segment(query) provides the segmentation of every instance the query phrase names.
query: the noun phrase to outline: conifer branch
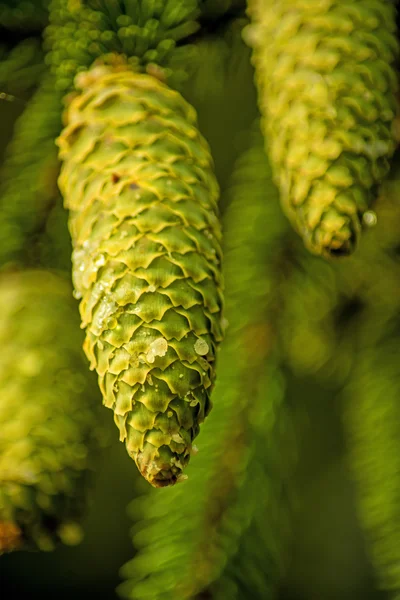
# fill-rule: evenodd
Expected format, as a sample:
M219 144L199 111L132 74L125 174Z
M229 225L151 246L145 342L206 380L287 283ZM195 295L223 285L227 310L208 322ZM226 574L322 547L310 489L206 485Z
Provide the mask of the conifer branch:
M394 337L380 341L377 345L360 348L352 380L345 392L345 423L348 435L348 448L350 465L356 485L356 496L360 520L364 529L367 545L367 549L374 567L380 588L392 593L394 598L400 597L400 577L399 573L400 549L400 408L399 404L400 380L398 365L398 325Z
M40 40L37 38L29 38L24 40L0 57L0 99L2 94L17 95L31 91L39 82L45 70L44 58Z
M15 125L14 135L7 150L6 158L1 169L0 202L0 236L2 240L0 251L0 266L12 261L29 263L33 259L30 246L46 221L47 213L58 197L57 180L59 169L55 139L61 128L61 94L54 89L54 82L51 76L47 75Z
M195 597L219 578L227 561L235 556L242 535L254 520L263 516L257 513L258 505L275 504L268 487L274 485L269 478L281 480L272 466L277 457L272 434L280 419L284 388L276 363L272 314L276 306L277 261L268 262L266 257L277 256L286 227L280 214L274 186L266 174L267 162L262 146L260 132L252 148L243 155L236 168L232 191L233 198L225 219L225 277L228 294L226 312L229 325L219 358L219 371L215 394L215 406L199 438L199 451L194 468L188 470L188 481L183 485L134 502L129 510L138 523L134 537L134 544L139 551L136 557L123 568L123 575L129 580L119 588L124 597L137 600L147 597L182 600ZM267 542L265 546L271 553L271 562L276 563L276 553ZM265 515L265 525L269 533L273 526ZM250 493L255 482L264 487ZM262 452L255 439L262 440Z
M356 331L356 358L350 382L343 392L344 420L347 442L349 464L355 484L355 493L361 526L364 530L366 545L380 588L390 592L394 599L400 597L400 579L398 566L400 558L400 409L399 403L400 381L398 365L398 355L400 292L400 271L398 257L400 226L399 173L400 162L397 154L390 177L383 188L376 209L379 226L373 231L361 254L363 261L352 272L353 278L362 274L369 284L363 286L364 311L358 321Z

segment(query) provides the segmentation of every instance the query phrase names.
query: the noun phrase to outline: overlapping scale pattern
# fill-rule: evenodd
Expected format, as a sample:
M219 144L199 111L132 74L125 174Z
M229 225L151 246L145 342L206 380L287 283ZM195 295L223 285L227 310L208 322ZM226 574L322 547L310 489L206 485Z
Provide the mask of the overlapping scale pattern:
M0 367L0 552L31 548L50 551L58 541L70 544L79 542L82 534L80 524L85 505L90 472L104 434L98 407L96 382L86 368L79 328L79 317L70 286L65 280L49 272L32 270L13 274L3 273L0 280L0 342L2 350Z
M253 24L248 30L247 40L254 48L253 55L261 109L276 181L279 186L283 208L312 252L326 256L350 254L356 246L365 213L376 195L376 188L389 171L389 160L396 146L393 125L396 113L396 93L398 85L394 64L398 56L394 4L385 0L249 0L249 10Z
M151 76L133 72L124 67L98 66L76 78L77 88L81 90L69 104L65 115L66 126L58 141L63 164L59 184L70 213L70 228L74 247L73 258L74 282L77 296L82 298L80 306L82 326L86 328L85 350L93 369L97 371L105 405L113 409L120 436L144 477L156 487L176 483L189 459L193 440L209 410L217 345L222 336L221 327L220 225L217 216L218 187L208 146L197 129L195 111L179 94Z

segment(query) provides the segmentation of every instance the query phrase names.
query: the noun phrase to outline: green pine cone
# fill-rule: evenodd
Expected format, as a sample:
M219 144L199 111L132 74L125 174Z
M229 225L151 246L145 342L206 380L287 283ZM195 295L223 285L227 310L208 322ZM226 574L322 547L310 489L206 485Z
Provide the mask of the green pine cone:
M249 0L249 11L254 24L248 30L248 43L254 47L253 56L259 93L259 103L264 118L263 127L267 137L276 181L279 186L283 208L311 251L328 257L349 254L355 249L360 233L364 214L376 196L377 187L389 171L389 160L396 146L393 129L396 107L397 77L393 66L398 54L394 5L386 0Z
M221 337L220 225L217 216L218 189L208 145L197 130L195 111L179 94L151 76L120 68L99 66L78 76L76 83L82 91L71 100L66 112L66 126L58 141L63 164L59 184L70 213L70 229L74 245L73 262L76 295L82 298L80 308L83 326L86 330L85 350L93 368L97 371L105 405L113 409L120 436L144 477L155 487L176 483L189 459L193 440L210 408L210 394L213 384L216 349Z
M69 285L60 277L44 271L27 271L22 273L3 274L0 281L0 343L2 350L0 365L0 552L29 548L52 550L58 541L69 544L78 543L81 537L80 520L84 509L93 453L102 434L96 400L96 385L85 369L85 361L81 348L81 335L78 316Z

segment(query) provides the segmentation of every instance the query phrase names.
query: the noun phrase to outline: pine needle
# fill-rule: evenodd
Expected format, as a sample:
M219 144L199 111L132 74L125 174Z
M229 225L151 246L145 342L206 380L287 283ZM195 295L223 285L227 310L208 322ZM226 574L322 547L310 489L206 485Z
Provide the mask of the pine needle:
M2 241L0 252L0 265L13 261L27 260L30 252L29 246L34 236L39 234L46 219L46 212L58 196L57 186L58 166L57 151L54 140L61 128L61 95L54 90L53 79L45 77L41 85L16 123L13 137L7 150L7 154L1 170L0 203L0 237Z
M0 61L0 94L3 93L7 95L19 95L29 91L37 85L45 70L44 59L39 38L28 38L19 43L8 52L5 52Z
M352 382L345 391L345 420L348 436L349 461L356 485L356 494L360 520L364 530L371 561L374 566L380 588L394 593L393 598L400 598L400 407L399 403L400 387L400 379L398 367L398 327L395 338L382 341L379 345L368 347L359 352Z
M390 179L385 185L376 208L379 227L372 231L363 253L364 262L358 269L368 281L369 285L365 285L363 298L365 305L356 329L356 358L351 380L343 394L345 427L347 434L348 458L355 485L356 499L361 525L364 530L367 548L378 581L379 587L391 593L391 598L400 599L400 407L399 403L400 379L398 366L400 287L400 271L398 259L398 243L400 230L399 181L399 156L397 155Z

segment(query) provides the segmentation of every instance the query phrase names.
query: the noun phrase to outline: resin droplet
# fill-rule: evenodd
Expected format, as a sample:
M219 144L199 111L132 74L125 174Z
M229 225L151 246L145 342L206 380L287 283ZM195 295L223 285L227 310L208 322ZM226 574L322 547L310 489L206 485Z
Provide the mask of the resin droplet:
M377 216L375 212L371 210L370 211L366 211L363 215L363 224L367 227L374 227L377 223Z
M154 362L156 356L163 357L166 353L168 349L168 344L165 338L161 337L155 340L150 344L150 348L146 356L147 361L150 363Z
M200 338L195 342L194 347L195 351L198 355L202 356L206 355L209 351L209 347L206 341Z

